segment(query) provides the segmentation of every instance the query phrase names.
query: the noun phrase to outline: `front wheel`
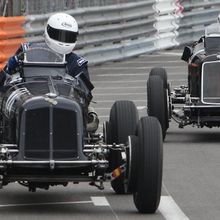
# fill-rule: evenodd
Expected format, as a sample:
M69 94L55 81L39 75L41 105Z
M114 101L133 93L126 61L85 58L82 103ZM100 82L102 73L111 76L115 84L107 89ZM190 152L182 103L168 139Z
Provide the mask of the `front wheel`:
M137 133L138 141L139 145L136 152L135 157L136 162L138 162L138 167L136 177L136 181L132 185L135 189L133 195L135 205L139 212L144 213L154 213L158 207L160 201L162 181L163 154L162 141L162 134L160 125L157 119L153 117L144 117L139 121L137 129Z
M137 109L134 103L131 101L121 100L123 101L116 101L113 105L110 112L110 118L109 122L106 127L106 131L107 129L108 131L110 127L111 135L111 141L110 138L106 138L108 142L108 144L114 144L112 143L121 144L125 144L127 143L127 139L129 135L134 135L135 133L138 121L139 118ZM116 150L114 151L110 151L109 160L109 166L110 164L109 170L112 171L117 168L123 163L122 159L121 152L120 152ZM111 182L111 185L114 190L117 194L122 194L126 193L126 187L124 181L125 181L125 177L122 173L122 175L118 177ZM110 136L110 133L109 135L106 136Z

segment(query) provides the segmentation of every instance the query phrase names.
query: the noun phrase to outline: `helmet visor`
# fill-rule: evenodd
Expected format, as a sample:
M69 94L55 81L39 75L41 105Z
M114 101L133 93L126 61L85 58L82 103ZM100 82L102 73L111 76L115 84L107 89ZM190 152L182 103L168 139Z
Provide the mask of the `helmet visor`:
M57 29L52 27L49 25L47 25L47 32L50 38L55 40L58 41L66 43L75 43L77 39L78 32L74 32L70 31Z

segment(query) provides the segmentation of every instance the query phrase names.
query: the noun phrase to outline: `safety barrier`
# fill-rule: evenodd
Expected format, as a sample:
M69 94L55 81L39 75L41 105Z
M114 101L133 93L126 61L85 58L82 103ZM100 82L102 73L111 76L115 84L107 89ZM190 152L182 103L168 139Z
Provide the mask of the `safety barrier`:
M25 17L21 16L19 17L7 17L9 18L4 17L0 17L0 68L2 68L10 55L14 53L17 49L20 44L26 40L23 38L26 32L23 27L22 27L25 21Z
M210 24L218 22L217 21L217 17L220 12L220 1L218 0L211 0L207 1L203 0L203 1L194 0L193 3L187 3L187 1L182 3L182 4L184 8L183 15L179 22L178 27L178 35L176 39L179 45L180 44L184 44L197 40L202 36L203 36L205 32L204 31L206 26Z
M130 2L131 1L115 5L109 5L94 7L77 8L65 11L74 16L79 23L80 33L76 49L78 53L84 56L88 59L90 64L96 64L108 61L119 60L145 53L149 53L156 50L169 48L192 42L200 37L203 33L206 26L216 21L218 13L220 13L220 1L218 0L160 0L142 0ZM51 13L36 15L28 15L24 17L4 18L0 16L0 62L4 62L9 55L14 51L19 42L27 41L36 42L42 41L45 24ZM11 23L6 26L6 22ZM9 29L5 27L11 26Z
M147 1L141 1L133 3L129 3L117 5L112 5L100 7L81 8L65 11L74 16L79 24L80 34L76 49L78 53L84 56L88 59L90 64L98 64L106 61L123 59L132 56L139 55L141 50L143 53L152 51L154 47L154 42L151 38L157 32L153 26L155 21L154 14L152 7L155 1L153 0L149 0ZM24 26L23 26L26 32L25 37L25 41L36 42L43 41L43 34L46 21L51 14L45 14L41 15L29 15L25 17L26 21Z

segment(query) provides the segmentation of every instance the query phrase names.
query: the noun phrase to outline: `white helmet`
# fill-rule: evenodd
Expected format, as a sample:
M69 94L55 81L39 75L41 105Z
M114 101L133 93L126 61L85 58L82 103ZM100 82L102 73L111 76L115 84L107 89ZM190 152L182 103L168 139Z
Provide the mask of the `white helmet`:
M57 13L53 15L48 19L47 24L45 28L45 41L47 44L49 48L50 48L56 52L62 54L67 54L71 52L74 48L76 44L78 32L78 25L76 21L71 15L63 13Z

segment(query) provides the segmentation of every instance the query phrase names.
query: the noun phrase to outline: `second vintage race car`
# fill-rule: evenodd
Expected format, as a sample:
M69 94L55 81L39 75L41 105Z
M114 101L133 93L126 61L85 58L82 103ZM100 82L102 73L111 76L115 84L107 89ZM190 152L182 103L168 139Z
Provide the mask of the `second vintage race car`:
M47 189L51 186L61 185L66 186L70 182L76 183L87 182L100 189L104 189L103 182L110 181L116 193L133 193L134 203L140 213L152 213L156 211L160 201L162 178L162 134L160 124L156 118L148 117L139 118L137 109L133 102L124 100L115 102L110 110L110 119L104 123L103 134L97 133L97 114L93 111L89 111L88 102L88 87L92 88L91 83L86 81L81 74L74 78L69 75L66 66L65 57L44 48L31 48L23 53L23 59L17 73L7 82L1 95L0 124L0 187L2 188L11 182L17 182L34 192L39 188Z
M204 127L205 126L211 128L220 126L220 49L220 31L218 25L211 25L206 29L205 36L191 46L185 47L181 58L188 63L188 84L173 89L173 91L170 90L170 85L167 79L167 74L165 68L154 68L151 70L147 84L148 102L148 115L157 117L161 124L163 132L163 138L165 138L167 130L169 126L169 122L171 118L178 123L180 128L189 125L200 127Z

